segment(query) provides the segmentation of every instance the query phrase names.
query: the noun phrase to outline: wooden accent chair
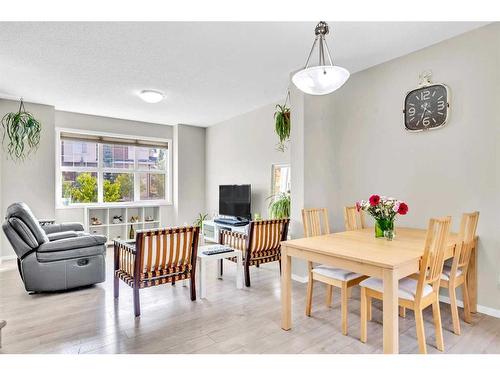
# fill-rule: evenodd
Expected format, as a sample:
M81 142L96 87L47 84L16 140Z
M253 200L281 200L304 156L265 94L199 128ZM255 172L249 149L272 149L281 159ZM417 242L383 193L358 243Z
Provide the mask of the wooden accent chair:
M439 302L439 289L444 262L444 255L450 230L451 216L443 218L432 218L429 222L424 248L424 253L420 263L420 268L418 279L407 277L400 280L398 289L399 305L414 310L416 323L416 329L420 353L427 353L422 310L432 305L437 350L443 351L444 347ZM360 340L365 343L367 339L367 323L370 315L371 305L369 301L373 298L383 300L383 280L371 277L360 283L361 289L361 329Z
M245 285L250 288L250 272L249 267L271 262L276 261L280 262L281 258L281 241L286 241L288 232L289 219L272 219L272 220L250 221L248 235L241 233L224 230L221 230L219 236L219 243L242 251L245 280ZM237 258L230 258L230 260L235 262Z
M331 308L333 301L333 286L337 287L341 289L341 307L342 333L347 336L347 321L349 292L350 288L358 284L368 277L350 271L326 265L320 265L313 267L313 262L308 262L309 276L306 299L306 316L311 316L312 305L313 287L314 281L319 281L327 284L326 301L326 305ZM326 208L302 209L302 215L304 230L304 235L307 237L329 234L328 214ZM344 216L347 231L357 229L356 222L362 220L356 215L347 215L347 207ZM360 214L356 210L355 214Z
M468 293L467 276L467 272L472 252L475 246L476 238L476 232L479 216L479 212L463 213L460 227L459 238L451 266L444 264L440 287L448 289L449 293L454 333L460 336L460 324L456 296L456 288L462 285L462 289L464 308L464 321L470 324L471 320L470 302Z
M139 290L148 287L169 283L173 283L178 280L190 279L191 300L196 301L195 276L199 231L199 227L183 227L137 231L135 243L116 240L114 242L114 297L119 298L119 283L120 279L128 285L133 288L134 312L136 317L140 315L140 307Z

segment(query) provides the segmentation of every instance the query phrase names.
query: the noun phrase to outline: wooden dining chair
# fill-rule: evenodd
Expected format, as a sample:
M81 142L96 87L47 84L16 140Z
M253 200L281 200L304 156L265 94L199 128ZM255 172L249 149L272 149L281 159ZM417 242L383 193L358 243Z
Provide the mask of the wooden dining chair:
M451 217L430 219L424 246L424 253L420 265L418 279L407 277L399 280L398 295L399 305L414 310L416 323L416 329L420 353L427 353L423 317L423 310L427 307L432 305L437 350L443 351L444 347L439 302L439 289L444 263L444 257L451 224ZM368 302L372 297L383 301L383 280L371 277L360 283L361 289L361 327L360 340L365 343L367 339L367 326L371 306Z
M476 236L476 232L479 216L479 212L463 213L460 226L459 237L456 247L454 256L451 265L444 265L441 280L440 287L448 289L449 294L454 333L460 336L460 325L456 295L456 289L461 285L462 289L464 311L464 321L470 324L471 320L470 302L468 293L467 274L472 251L475 246Z
M365 219L365 215L364 211L358 211L355 206L344 207L344 219L345 227L347 231L363 229L366 228Z
M341 307L342 333L347 336L347 323L348 307L349 291L351 287L359 284L366 276L338 268L326 265L313 266L313 262L308 262L309 276L306 299L306 316L311 316L313 291L314 281L319 281L327 285L326 298L326 305L331 308L333 301L333 286L337 287L341 289ZM311 208L302 210L302 215L304 230L304 235L307 237L329 234L330 232L328 221L328 214L326 208ZM345 216L346 226L346 230L354 230L348 228L355 228L356 217Z
M136 317L140 315L140 307L139 290L145 288L182 280L190 279L191 301L196 300L195 276L198 240L199 236L199 227L188 226L175 228L145 230L137 231L135 243L118 240L114 240L114 298L119 298L119 280L133 288L134 312Z

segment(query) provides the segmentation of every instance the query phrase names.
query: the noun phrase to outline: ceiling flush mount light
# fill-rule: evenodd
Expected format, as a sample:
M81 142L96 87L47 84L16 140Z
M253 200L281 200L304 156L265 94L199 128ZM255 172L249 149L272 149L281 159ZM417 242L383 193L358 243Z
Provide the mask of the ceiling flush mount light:
M157 103L164 99L164 93L161 92L156 90L142 90L139 94L140 98L146 102L149 103Z
M296 87L305 93L313 95L323 95L328 94L340 88L346 82L350 75L348 69L333 65L329 49L325 37L329 32L329 26L325 21L320 21L315 29L315 39L304 68L296 73L292 76L292 81ZM319 51L319 64L315 66L309 66L310 59L317 44ZM325 59L325 53L328 60L328 64Z

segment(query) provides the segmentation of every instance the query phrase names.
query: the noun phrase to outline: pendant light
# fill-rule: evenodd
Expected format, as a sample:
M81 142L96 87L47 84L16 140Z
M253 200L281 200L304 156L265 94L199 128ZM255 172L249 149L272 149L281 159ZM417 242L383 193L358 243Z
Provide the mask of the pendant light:
M339 88L346 82L350 75L348 69L333 65L329 49L325 37L329 32L329 27L326 22L322 21L317 24L315 31L315 39L304 68L296 73L292 76L292 81L296 87L305 93L312 95L323 95L331 93ZM319 51L319 65L309 67L310 59L317 44ZM325 52L328 62L325 60Z

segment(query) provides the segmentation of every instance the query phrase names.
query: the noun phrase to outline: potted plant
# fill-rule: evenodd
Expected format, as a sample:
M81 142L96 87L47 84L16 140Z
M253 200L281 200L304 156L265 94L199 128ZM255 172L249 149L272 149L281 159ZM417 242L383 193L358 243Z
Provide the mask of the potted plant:
M290 137L290 108L286 106L286 100L284 105L276 105L276 110L274 114L275 124L275 131L279 138L279 142L277 146L277 150L284 152L286 149L286 143Z
M24 103L21 98L19 110L16 112L7 113L1 120L3 131L2 145L7 141L6 151L13 160L23 160L38 148L40 140L41 128L41 123L35 119L33 115L25 110Z
M397 214L404 215L408 214L408 205L404 202L394 198L376 195L371 195L368 201L361 200L355 204L358 211L362 210L368 212L375 220L375 238L384 237L391 241L394 236L394 224Z
M272 219L276 219L289 218L290 216L290 210L291 198L289 192L282 192L268 198L272 199L269 205L269 214Z
M203 222L208 219L208 214L204 213L206 214L199 213L193 224L194 225L199 227L200 228L199 235L199 244L202 245L204 244L203 227Z

